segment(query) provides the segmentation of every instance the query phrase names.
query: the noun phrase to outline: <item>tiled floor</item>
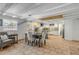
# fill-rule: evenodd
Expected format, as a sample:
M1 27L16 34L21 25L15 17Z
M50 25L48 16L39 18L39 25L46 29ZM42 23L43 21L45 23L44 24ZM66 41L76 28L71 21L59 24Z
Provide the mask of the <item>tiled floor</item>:
M3 55L68 55L75 54L79 54L79 42L77 41L66 41L62 38L59 36L49 35L49 38L47 42L47 45L43 47L39 47L35 46L36 47L29 46L23 42L25 41L23 40L18 42L20 43L16 44L10 46L3 49L3 51L0 51L0 54Z

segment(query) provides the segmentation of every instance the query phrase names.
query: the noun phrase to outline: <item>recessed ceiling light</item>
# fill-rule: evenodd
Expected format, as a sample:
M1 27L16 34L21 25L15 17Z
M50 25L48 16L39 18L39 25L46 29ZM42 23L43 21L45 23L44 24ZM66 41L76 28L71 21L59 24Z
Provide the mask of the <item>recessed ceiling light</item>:
M3 15L6 15L6 13L3 13Z
M17 16L12 16L14 18Z

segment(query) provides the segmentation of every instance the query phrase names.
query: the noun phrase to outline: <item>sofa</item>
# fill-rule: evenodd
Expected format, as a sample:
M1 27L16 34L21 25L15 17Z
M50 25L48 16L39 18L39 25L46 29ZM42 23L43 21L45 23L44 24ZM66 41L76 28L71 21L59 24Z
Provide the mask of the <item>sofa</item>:
M7 32L0 32L0 46L1 50L6 46L10 45L15 43L15 38L12 37L7 34ZM3 38L6 37L5 39ZM2 38L2 36L3 36L3 37Z

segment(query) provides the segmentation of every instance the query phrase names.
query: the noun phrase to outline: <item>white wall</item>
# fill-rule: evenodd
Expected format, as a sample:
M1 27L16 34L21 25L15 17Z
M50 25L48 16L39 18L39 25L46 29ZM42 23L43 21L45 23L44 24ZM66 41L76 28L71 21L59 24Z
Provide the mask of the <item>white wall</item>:
M79 40L79 19L68 19L70 20L65 20L65 40Z
M25 23L18 25L18 38L20 39L24 39L24 35L26 27L26 23Z
M19 25L18 26L18 38L20 39L24 39L25 38L25 34L27 31L29 27L28 22L24 22L26 23L23 23Z

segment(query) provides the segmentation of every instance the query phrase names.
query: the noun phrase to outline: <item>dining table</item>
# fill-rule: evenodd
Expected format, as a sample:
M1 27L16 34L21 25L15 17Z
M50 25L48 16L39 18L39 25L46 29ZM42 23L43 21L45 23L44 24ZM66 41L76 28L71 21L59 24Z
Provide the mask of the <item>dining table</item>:
M42 34L40 33L34 33L36 34L32 34L32 37L37 39L41 39L42 38Z
M36 34L32 34L32 36L36 41L38 38L38 42L36 42L36 45L39 44L39 47L41 42L42 36L42 34L40 33L34 33Z

